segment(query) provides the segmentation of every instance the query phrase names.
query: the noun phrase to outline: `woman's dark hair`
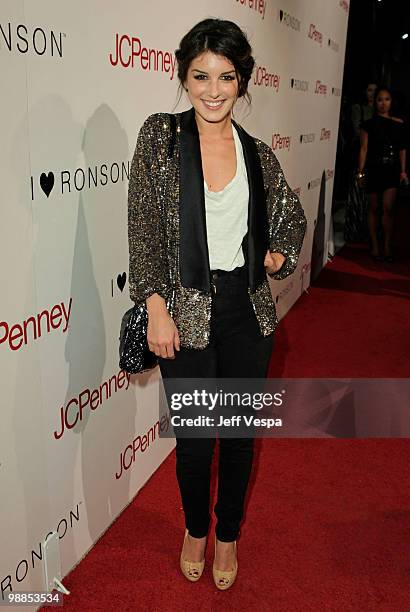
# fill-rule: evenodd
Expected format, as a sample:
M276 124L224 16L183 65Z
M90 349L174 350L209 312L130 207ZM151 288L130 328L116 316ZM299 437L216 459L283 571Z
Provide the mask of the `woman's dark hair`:
M359 103L360 104L364 106L366 106L368 103L367 94L367 90L369 86L369 85L373 84L376 85L375 92L377 88L377 83L374 81L368 81L361 91Z
M193 59L208 50L218 55L226 57L234 66L238 81L238 98L243 96L250 105L251 97L248 91L248 85L255 63L252 53L252 49L246 35L234 22L215 18L208 18L196 24L182 39L178 48L175 52L178 68L180 99L182 91L182 85L186 80L189 67Z
M390 114L392 114L393 104L393 96L391 91L389 87L385 86L381 86L376 89L374 96L373 104L374 108L374 111L377 112L377 98L379 94L381 91L385 91L389 94L391 99Z

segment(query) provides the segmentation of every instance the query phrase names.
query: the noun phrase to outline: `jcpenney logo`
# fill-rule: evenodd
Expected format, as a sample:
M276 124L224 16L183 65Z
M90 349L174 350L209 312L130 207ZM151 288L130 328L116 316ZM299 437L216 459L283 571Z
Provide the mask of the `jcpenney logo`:
M5 50L9 52L17 52L23 54L54 57L63 57L63 42L66 37L65 33L45 29L41 27L32 28L20 23L16 25L10 22L5 24L0 24L0 50Z
M124 387L125 392L128 390L130 379L130 374L121 369L119 372L100 384L97 388L92 389L86 388L81 391L77 396L70 399L66 405L60 407L60 419L59 430L54 430L54 439L60 439L66 431L72 429L78 422L83 420L85 411L94 411L100 407L116 393Z
M313 133L310 133L306 134L301 134L300 137L300 143L303 144L309 144L314 142L315 140L315 134Z
M280 9L279 12L279 21L288 27L295 30L296 31L300 31L301 27L301 21L287 12Z
M130 161L115 162L115 161L110 163L104 163L98 166L83 168L80 167L72 170L61 170L56 172L50 171L43 172L35 179L32 175L30 180L31 184L31 197L33 201L40 195L39 188L48 198L53 191L58 192L59 195L86 190L105 187L109 185L123 182L129 180L130 172Z
M272 135L272 140L271 147L273 151L280 149L278 150L280 150L284 149L289 151L290 149L291 141L291 137L289 136L283 136L277 133Z
M175 55L170 52L144 46L139 37L115 33L114 51L110 53L109 58L110 64L115 67L120 66L124 68L133 68L138 67L144 71L158 71L169 74L170 81L174 78L176 59Z
M326 95L327 93L327 86L319 80L317 80L315 84L315 86L314 93L317 94L322 95Z
M141 436L140 434L130 442L120 454L120 461L119 470L115 475L116 480L120 479L124 472L128 470L145 451L160 438L160 432L168 431L170 423L170 417L168 412L167 414L162 416L160 420L157 420L149 430Z
M333 51L338 52L339 50L339 44L334 41L333 40L329 38L328 41L328 47L330 47Z
M319 31L317 30L315 25L314 24L310 24L308 34L308 38L312 39L313 40L319 44L322 45L323 41L323 34Z
M267 5L267 0L236 0L237 4L238 3L242 6L246 6L250 9L258 13L262 20L264 19Z
M70 538L74 538L72 531L81 520L80 511L80 506L82 502L79 502L74 509L70 510L68 514L60 519L53 531L48 532L43 541L39 541L26 556L28 558L23 558L19 561L14 569L10 571L0 582L1 587L0 591L2 600L5 601L7 593L12 593L17 587L18 591L22 591L21 584L28 575L30 570L34 570L38 565L38 571L41 572L44 561L44 544L54 531L56 532L60 541L68 534Z
M331 130L324 128L322 128L320 134L320 140L330 140L331 136Z
M254 85L268 87L273 89L277 92L279 91L280 79L280 75L268 72L267 68L263 66L257 66L255 72L255 76L253 81Z
M349 4L347 0L339 0L339 5L347 14L349 10Z
M57 303L51 309L47 308L35 315L31 315L21 322L16 322L12 323L0 320L0 346L5 345L9 350L14 351L18 350L45 335L60 329L64 334L68 329L72 303L72 297L66 305L64 302Z
M291 77L290 83L290 87L293 89L304 92L307 92L309 87L309 81L292 78Z

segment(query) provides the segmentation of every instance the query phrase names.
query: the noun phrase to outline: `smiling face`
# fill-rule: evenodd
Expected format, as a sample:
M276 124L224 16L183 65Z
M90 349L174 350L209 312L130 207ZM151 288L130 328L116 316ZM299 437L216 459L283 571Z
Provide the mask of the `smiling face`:
M382 90L378 93L376 101L377 108L377 112L383 114L389 113L391 106L391 97L388 91L384 90Z
M195 110L204 121L217 123L225 119L230 114L238 95L238 80L234 66L225 56L217 55L210 51L206 51L192 60L188 70L187 77L184 85L188 90L188 96Z

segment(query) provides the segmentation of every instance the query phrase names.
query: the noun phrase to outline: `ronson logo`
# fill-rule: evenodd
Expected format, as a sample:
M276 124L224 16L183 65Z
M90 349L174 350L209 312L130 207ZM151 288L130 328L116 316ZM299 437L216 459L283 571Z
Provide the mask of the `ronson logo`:
M23 24L15 25L9 22L5 24L0 23L0 49L12 52L16 51L23 54L28 53L33 53L40 56L45 55L56 57L63 57L63 41L65 37L65 33L46 30L41 27L30 28Z

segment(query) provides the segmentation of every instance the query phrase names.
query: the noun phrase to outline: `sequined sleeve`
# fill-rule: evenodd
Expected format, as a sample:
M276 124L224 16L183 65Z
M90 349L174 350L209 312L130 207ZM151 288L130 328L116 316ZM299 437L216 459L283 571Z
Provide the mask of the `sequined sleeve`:
M157 293L166 299L168 291L166 255L163 222L160 204L155 188L155 177L158 177L156 147L161 145L156 142L159 133L157 115L151 115L146 119L139 132L130 170L128 197L128 231L129 253L129 286L130 298L136 303L141 303L153 293Z
M307 220L299 199L289 186L279 162L271 147L260 141L259 145L263 150L261 158L267 190L267 204L269 228L269 251L282 253L286 258L280 269L274 273L268 273L270 277L280 280L291 274L296 268L306 230Z

